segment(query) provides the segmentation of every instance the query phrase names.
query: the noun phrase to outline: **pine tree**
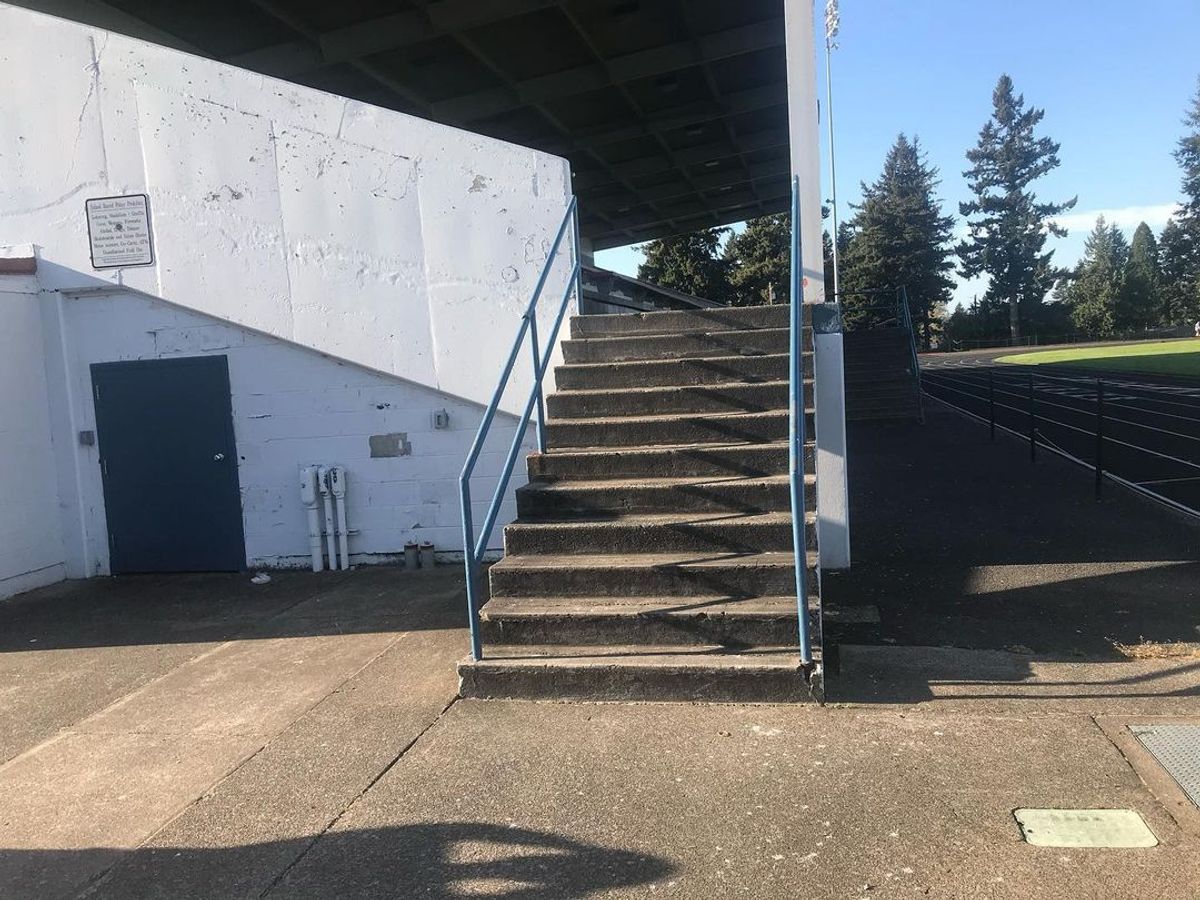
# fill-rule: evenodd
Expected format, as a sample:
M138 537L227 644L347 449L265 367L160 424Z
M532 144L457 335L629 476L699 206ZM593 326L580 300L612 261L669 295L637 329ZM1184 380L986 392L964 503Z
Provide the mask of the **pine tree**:
M1184 196L1176 222L1170 222L1163 233L1161 243L1162 275L1162 290L1168 317L1173 324L1192 324L1200 318L1200 81L1183 123L1190 129L1179 139L1174 155L1182 170L1181 186Z
M1044 251L1047 235L1065 236L1066 231L1055 224L1054 217L1074 207L1076 198L1060 203L1040 203L1030 187L1037 179L1059 166L1059 144L1046 137L1034 137L1034 129L1044 118L1044 110L1025 106L1024 95L1014 95L1013 81L1002 74L993 93L993 115L980 131L977 146L966 153L972 168L963 173L977 199L960 204L960 213L968 219L969 237L958 247L963 277L971 278L985 273L990 279L984 298L984 306L1008 306L1009 335L1014 341L1022 335L1022 324L1032 322L1048 292L1062 273L1052 265L1053 251Z
M937 329L938 313L950 299L953 282L948 273L954 268L949 254L954 218L943 215L936 193L939 182L937 169L929 165L916 137L911 140L901 133L888 153L880 176L872 185L862 184L862 200L849 224L848 233L853 235L839 251L844 315L850 327L877 318L869 308L891 303L898 289L906 287L911 313L925 347L929 346Z
M1118 304L1124 285L1124 274L1129 255L1129 248L1122 232L1115 226L1109 226L1103 216L1099 216L1093 229L1086 241L1084 257L1073 272L1063 277L1059 287L1060 299L1070 307L1072 320L1076 328L1090 336L1110 337L1116 325Z
M1196 245L1188 231L1174 219L1170 219L1161 234L1159 244L1161 319L1167 325L1192 325L1200 316L1200 293L1195 289L1196 281L1193 274L1200 268Z
M1162 304L1159 294L1160 268L1157 243L1151 230L1145 222L1140 222L1134 233L1124 274L1123 289L1118 299L1115 317L1117 329L1136 330L1153 327L1161 323Z
M1184 196L1179 217L1181 226L1188 231L1194 241L1200 241L1200 78L1198 78L1196 93L1184 118L1184 124L1191 130L1179 139L1174 155L1182 170L1182 189Z
M827 296L833 301L834 269L833 248L833 241L828 230L824 229L822 233L823 264L824 282L827 287Z
M697 232L653 240L639 247L645 256L638 268L639 279L720 303L728 303L732 297L728 277L729 265L719 256L719 245L728 228L709 228Z
M729 269L729 279L736 297L734 302L739 305L789 302L790 247L791 237L789 213L779 213L748 220L744 230L731 236L725 247L724 259Z

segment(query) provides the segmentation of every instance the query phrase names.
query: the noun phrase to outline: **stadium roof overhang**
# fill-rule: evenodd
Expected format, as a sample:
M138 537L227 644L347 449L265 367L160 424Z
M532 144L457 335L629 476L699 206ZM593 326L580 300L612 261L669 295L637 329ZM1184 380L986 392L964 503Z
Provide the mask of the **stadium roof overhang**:
M790 189L783 0L340 0L197 0L167 3L151 0L16 0L17 4L165 44L299 83L561 155L570 160L581 205L583 233L600 249L784 210Z

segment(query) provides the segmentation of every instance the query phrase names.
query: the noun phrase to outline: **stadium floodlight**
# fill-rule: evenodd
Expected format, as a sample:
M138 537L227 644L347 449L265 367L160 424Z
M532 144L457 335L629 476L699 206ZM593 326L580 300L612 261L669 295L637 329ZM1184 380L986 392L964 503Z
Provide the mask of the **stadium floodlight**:
M840 14L838 6L838 0L827 0L825 12L826 45L829 50L836 49L838 45L836 41L840 24Z

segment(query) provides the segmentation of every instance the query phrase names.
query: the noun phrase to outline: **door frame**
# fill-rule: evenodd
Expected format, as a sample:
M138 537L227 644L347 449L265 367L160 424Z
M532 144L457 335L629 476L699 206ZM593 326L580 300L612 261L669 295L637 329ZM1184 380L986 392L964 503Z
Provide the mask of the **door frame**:
M108 552L108 574L122 574L122 570L118 567L109 512L109 477L104 461L103 432L104 428L98 394L97 372L111 372L145 370L155 366L205 369L217 377L222 408L222 439L232 455L231 464L226 467L228 486L237 498L236 537L240 549L237 568L229 571L245 571L247 567L244 516L241 494L236 435L233 425L232 396L227 354L205 354L204 355L173 357L153 357L141 359L90 363L88 367L93 411L99 455L100 487L104 505L105 546Z

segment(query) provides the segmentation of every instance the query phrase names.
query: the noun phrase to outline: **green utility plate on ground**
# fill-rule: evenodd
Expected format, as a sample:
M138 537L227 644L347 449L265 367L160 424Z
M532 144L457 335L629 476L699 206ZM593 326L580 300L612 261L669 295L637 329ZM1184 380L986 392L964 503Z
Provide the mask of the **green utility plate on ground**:
M1138 812L1126 809L1018 809L1013 812L1027 843L1037 846L1087 848L1143 848L1156 846L1158 842Z

